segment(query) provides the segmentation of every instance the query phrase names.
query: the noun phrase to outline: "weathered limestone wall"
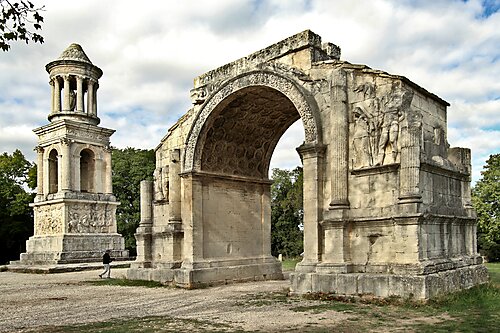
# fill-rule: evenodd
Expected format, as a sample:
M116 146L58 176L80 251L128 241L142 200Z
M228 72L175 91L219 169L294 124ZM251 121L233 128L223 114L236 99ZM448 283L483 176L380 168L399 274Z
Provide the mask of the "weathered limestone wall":
M204 218L203 229L203 258L208 259L234 259L258 257L269 253L270 239L270 221L268 217L270 213L270 184L251 184L235 181L221 179L203 185L202 191L203 195L203 214Z

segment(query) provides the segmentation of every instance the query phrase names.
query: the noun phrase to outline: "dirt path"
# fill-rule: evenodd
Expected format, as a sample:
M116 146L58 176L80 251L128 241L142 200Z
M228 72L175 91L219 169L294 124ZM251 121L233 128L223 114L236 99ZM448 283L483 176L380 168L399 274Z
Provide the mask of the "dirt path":
M314 304L314 301L306 301L299 298L283 300L283 296L288 287L288 281L272 281L236 284L195 290L168 288L127 287L89 284L84 281L98 280L98 270L56 274L27 274L7 272L0 273L0 332L19 332L45 326L55 326L107 321L113 319L138 318L152 316L168 316L175 319L193 319L219 324L228 325L235 330L274 332L285 330L301 331L303 327L333 327L338 323L349 318L350 314L328 310L320 313L292 311L295 307ZM125 269L114 269L113 274L116 279L125 276Z

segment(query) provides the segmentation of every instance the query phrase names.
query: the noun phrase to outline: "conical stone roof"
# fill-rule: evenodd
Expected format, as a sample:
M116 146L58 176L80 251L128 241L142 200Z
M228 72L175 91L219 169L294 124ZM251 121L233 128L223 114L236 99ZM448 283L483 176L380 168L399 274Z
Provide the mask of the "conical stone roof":
M84 62L89 64L93 64L92 63L85 53L80 45L75 43L72 43L69 47L65 49L57 60L70 60Z

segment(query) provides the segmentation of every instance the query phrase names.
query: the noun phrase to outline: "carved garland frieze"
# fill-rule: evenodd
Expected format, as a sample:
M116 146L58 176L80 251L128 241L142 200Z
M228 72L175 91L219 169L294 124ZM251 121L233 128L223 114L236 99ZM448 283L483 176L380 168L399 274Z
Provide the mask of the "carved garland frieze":
M305 131L305 143L315 143L319 142L318 127L312 111L302 92L300 92L297 86L288 79L276 74L268 72L254 72L241 76L227 83L210 98L205 103L194 123L187 141L184 162L184 170L191 170L194 168L199 168L200 158L199 154L194 152L202 129L211 112L217 107L217 105L232 94L241 89L252 86L266 86L277 90L286 96L293 104L297 110L302 120ZM197 161L193 160L197 154Z
M85 138L101 142L104 141L108 140L108 137L97 133L89 132L85 130L81 130L70 128L69 128L67 132L68 135L71 135L82 138Z

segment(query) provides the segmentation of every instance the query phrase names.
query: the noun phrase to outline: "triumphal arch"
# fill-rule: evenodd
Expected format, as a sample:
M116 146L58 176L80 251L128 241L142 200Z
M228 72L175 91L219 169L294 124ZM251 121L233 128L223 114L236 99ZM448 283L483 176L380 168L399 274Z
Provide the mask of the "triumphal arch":
M156 149L155 180L141 183L141 221L136 233L138 256L128 272L129 278L156 280L185 287L240 281L282 278L281 264L270 254L271 227L269 166L272 153L279 139L291 124L300 119L305 130L305 141L297 150L302 160L304 171L304 257L291 276L291 289L293 293L326 292L348 295L362 294L412 296L420 299L468 287L487 281L487 273L476 250L476 223L470 197L470 149L450 148L447 142L447 102L404 77L340 60L340 47L330 43L322 43L321 37L307 30L271 46L197 77L191 90L192 108L171 127Z

